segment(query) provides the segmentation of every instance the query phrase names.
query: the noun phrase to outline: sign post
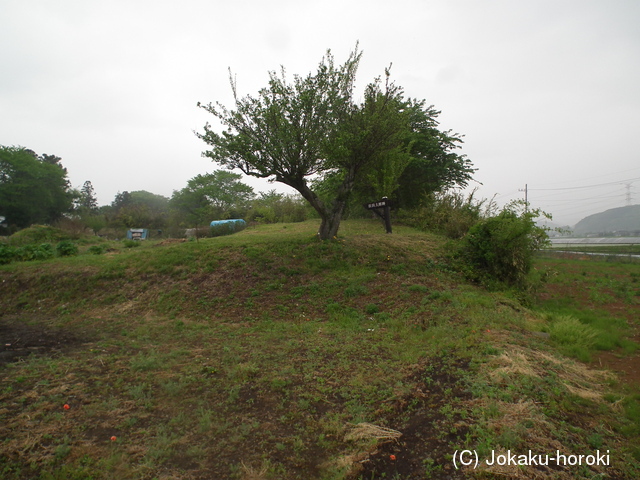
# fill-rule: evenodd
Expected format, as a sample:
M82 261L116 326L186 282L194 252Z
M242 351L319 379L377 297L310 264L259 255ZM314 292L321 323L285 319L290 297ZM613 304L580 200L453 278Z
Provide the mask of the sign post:
M386 233L392 233L392 230L390 218L390 212L391 202L387 197L383 197L381 201L370 203L364 205L368 210L372 210L376 214L382 218L385 224Z

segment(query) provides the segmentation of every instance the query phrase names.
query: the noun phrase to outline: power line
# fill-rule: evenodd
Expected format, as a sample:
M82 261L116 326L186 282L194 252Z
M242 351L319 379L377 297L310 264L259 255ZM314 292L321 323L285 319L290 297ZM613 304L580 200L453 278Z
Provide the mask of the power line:
M640 180L640 176L635 178L598 184L582 186L573 187L553 188L531 188L528 190L541 191L563 191L590 188L613 185L617 185L635 181Z
M618 175L630 172L636 171L640 171L640 167L635 167L633 168L620 171L600 174L598 176L582 178L583 179L573 180L576 182L580 182L593 179L596 178L600 178L608 176ZM567 183L566 181L563 181L559 182L553 182L546 185L555 185L560 184ZM543 187L545 186L544 184Z
M506 197L510 197L517 194L520 190L518 189L505 194L502 194L495 197L494 200L498 200L503 198Z
M536 197L536 201L549 202L581 202L590 200L594 200L610 198L619 198L625 195L617 194L611 195L608 193L603 193L602 195L598 195L586 197L578 198L557 198L548 195L540 197Z

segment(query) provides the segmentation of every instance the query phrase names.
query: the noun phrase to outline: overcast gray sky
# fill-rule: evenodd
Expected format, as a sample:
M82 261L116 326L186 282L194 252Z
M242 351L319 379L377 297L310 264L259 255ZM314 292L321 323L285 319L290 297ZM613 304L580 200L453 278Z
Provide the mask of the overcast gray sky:
M91 180L101 205L110 203L118 191L146 190L169 197L192 177L218 168L200 155L205 146L192 132L213 119L195 105L219 100L231 106L228 67L235 73L240 94L253 94L267 83L268 72L284 65L289 73L306 74L314 70L328 47L341 64L358 41L364 54L356 83L362 87L392 63L392 76L409 96L424 99L441 111L441 127L465 135L464 152L475 165L480 197L495 197L501 203L523 196L526 183L531 204L549 211L559 223L572 224L586 215L609 208L640 203L640 2L636 0L398 0L392 1L290 0L150 0L0 0L0 142L62 157L74 187ZM277 185L247 181L263 192Z

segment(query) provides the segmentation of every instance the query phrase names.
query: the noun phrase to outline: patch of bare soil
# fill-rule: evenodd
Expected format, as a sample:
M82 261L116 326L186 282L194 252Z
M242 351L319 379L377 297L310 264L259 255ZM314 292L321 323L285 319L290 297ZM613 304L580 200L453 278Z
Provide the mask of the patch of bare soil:
M611 352L601 352L596 359L595 362L599 363L602 367L605 367L617 373L622 381L640 386L640 353L625 357L621 357ZM640 338L634 338L636 342L640 343Z
M455 479L468 478L462 470L455 470L451 458L455 450L463 446L469 427L463 416L463 402L471 398L471 394L461 386L460 371L468 369L468 364L462 360L452 364L445 358L434 358L425 365L415 374L416 386L413 392L395 405L395 411L388 417L388 425L402 434L398 439L382 443L365 459L361 461L362 468L350 478L368 480L398 478L409 480L436 479Z
M76 345L84 343L85 339L74 333L64 329L45 327L41 325L33 325L12 317L0 318L0 366L19 360L30 355L48 355L61 353Z

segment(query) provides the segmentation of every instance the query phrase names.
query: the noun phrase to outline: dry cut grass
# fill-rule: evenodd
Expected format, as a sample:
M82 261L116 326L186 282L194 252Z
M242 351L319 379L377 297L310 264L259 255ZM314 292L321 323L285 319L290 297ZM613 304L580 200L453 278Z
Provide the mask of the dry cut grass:
M482 373L488 381L506 388L521 385L527 376L540 382L549 377L553 378L553 383L565 389L567 393L591 402L601 403L607 391L607 386L616 377L611 372L592 369L585 365L563 357L557 357L541 350L513 345L506 345L505 351L486 364ZM574 454L587 454L592 452L569 452L566 444L557 434L557 426L544 410L545 404L522 393L521 398L510 401L477 398L471 401L473 407L493 412L487 418L484 428L497 438L515 438L513 448L500 447L491 452L495 456L512 454L517 455L528 454L529 450L535 455L540 454L554 456L557 451L567 455ZM485 458L474 471L475 475L489 474L498 477L513 479L534 479L539 480L576 478L576 466L557 465L550 461L548 466L536 466L489 463L490 458ZM592 466L591 469L599 474L605 474L604 466Z

